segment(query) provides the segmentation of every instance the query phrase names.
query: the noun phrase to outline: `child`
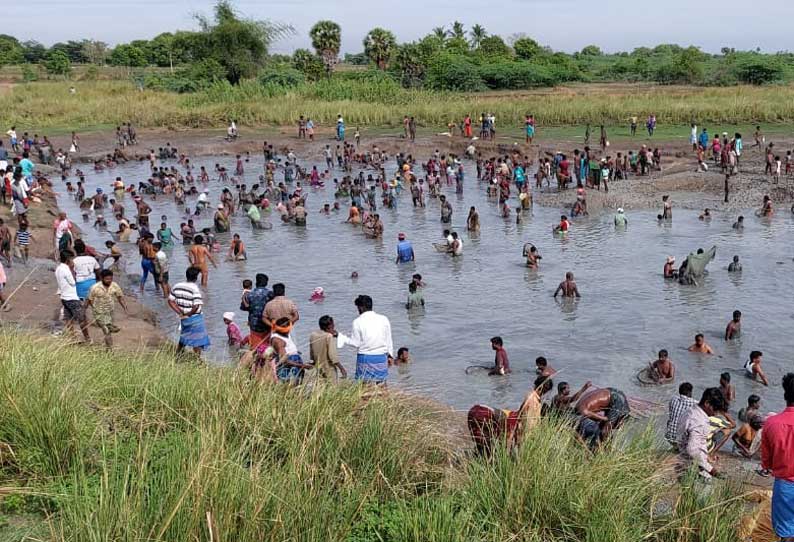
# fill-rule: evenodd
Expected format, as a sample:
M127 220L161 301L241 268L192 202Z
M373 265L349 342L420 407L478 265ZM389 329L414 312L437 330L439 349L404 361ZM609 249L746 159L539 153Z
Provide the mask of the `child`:
M747 406L739 410L738 415L738 419L743 422L747 422L753 417L759 414L760 407L760 403L761 399L758 395L753 394L748 397L747 402Z
M235 316L234 312L225 312L223 315L223 321L226 325L226 329L228 340L228 345L234 347L238 347L242 344L243 338L239 326L233 321Z
M775 168L773 178L774 183L779 183L780 178L781 174L781 160L780 156L775 156Z
M243 289L241 299L240 310L247 311L250 305L248 297L253 287L253 283L250 279L246 279L242 281L242 285Z
M92 308L95 323L99 326L103 333L105 344L109 350L112 346L112 334L121 330L113 323L114 300L117 300L127 314L128 309L124 300L124 296L123 292L119 286L113 282L113 271L107 269L100 272L100 282L93 285L89 291L87 298L87 306Z
M425 303L424 300L423 295L417 286L415 282L412 281L408 286L409 292L408 298L406 304L406 308L409 310L415 308L424 307Z
M769 386L768 381L761 367L763 353L759 351L752 351L749 356L749 360L745 363L744 368L748 377L754 380L757 379L761 381L765 386Z
M30 232L29 233L27 223L22 223L19 227L15 235L15 244L19 254L26 265L29 257L29 250L30 240L34 238Z
M731 376L729 372L724 372L720 375L719 386L725 399L726 405L726 409L735 399L735 388L731 383Z
M788 150L786 155L785 164L785 173L788 177L791 173L792 169L792 151Z
M758 415L754 415L748 422L743 424L735 433L732 438L734 445L734 452L746 458L750 459L755 455L758 450L758 446L755 446L757 433L763 428L763 419Z
M523 222L522 214L521 210L522 211L521 207L516 207L516 224L522 224Z

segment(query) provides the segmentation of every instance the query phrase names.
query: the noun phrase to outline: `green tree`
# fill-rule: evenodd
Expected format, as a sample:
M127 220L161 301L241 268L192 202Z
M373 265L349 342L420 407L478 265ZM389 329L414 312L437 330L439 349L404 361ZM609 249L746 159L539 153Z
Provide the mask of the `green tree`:
M30 63L39 63L45 59L47 52L47 50L45 46L38 42L33 40L29 40L21 44L23 51L24 61Z
M447 36L447 32L444 26L440 26L438 27L434 27L432 30L431 35L439 39L442 43L446 40Z
M406 87L416 87L421 86L425 71L425 50L421 42L419 44L415 43L404 44L399 46L395 55L395 64L399 73L401 84Z
M465 39L466 32L463 23L458 21L454 21L449 32L449 37L454 38L461 39Z
M313 46L317 53L322 59L326 69L326 73L330 75L338 61L338 57L341 44L341 27L336 23L329 20L323 20L318 22L311 28L309 33Z
M393 33L387 30L380 28L373 28L363 40L364 50L367 57L378 66L379 69L384 70L396 47L396 39Z
M264 63L270 44L294 31L291 26L265 21L245 19L238 14L229 0L219 0L214 9L213 19L211 20L204 16L196 16L200 29L197 35L189 37L183 36L180 41L192 48L190 56L193 61L211 59L216 61L226 70L226 79L233 84L239 83L241 79L253 77Z
M60 42L55 44L50 48L50 52L56 51L62 51L67 55L71 63L85 63L88 61L83 51L84 41L79 41L71 40L64 43Z
M119 44L114 48L110 54L109 59L110 64L115 66L136 67L145 67L148 63L145 51L139 47L128 44Z
M444 49L448 52L452 54L459 55L464 55L468 53L470 48L468 42L465 38L459 37L451 37L446 41L444 45Z
M584 56L602 56L603 54L600 48L594 45L588 45L581 50L580 54Z
M474 24L469 33L471 40L471 48L475 49L479 48L482 40L488 36L487 32L483 26L479 24Z
M25 61L24 54L24 50L16 38L6 35L0 35L0 66L8 64L20 64Z
M321 58L306 49L297 49L294 53L292 59L292 64L294 68L302 72L306 78L311 81L315 81L321 79L325 74L325 66Z
M506 59L511 57L511 50L500 36L492 35L482 39L478 48L477 49L477 53L484 58L493 59Z
M523 37L516 40L513 44L513 48L517 57L523 60L532 60L542 53L542 47L534 40L527 37Z
M743 58L736 62L734 69L737 79L744 83L755 85L759 85L771 83L780 80L783 75L783 68L779 60L773 57L751 53L745 58Z
M50 75L61 75L65 76L69 74L71 70L71 63L67 54L61 50L50 51L45 62L45 67Z

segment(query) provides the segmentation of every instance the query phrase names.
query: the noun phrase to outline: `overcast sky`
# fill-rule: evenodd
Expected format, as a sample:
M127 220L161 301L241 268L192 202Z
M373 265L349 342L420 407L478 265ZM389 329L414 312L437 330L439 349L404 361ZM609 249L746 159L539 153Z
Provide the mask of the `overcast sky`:
M717 2L682 0L664 0L659 2L624 0L501 0L492 3L486 0L406 0L394 1L372 0L235 0L236 9L247 16L293 24L297 32L294 37L276 44L273 52L290 52L297 47L309 47L308 30L318 19L332 19L342 26L342 52L360 52L363 48L360 42L369 29L378 25L392 30L400 42L413 40L430 32L432 28L460 20L468 27L479 22L490 33L506 37L521 31L556 50L572 52L593 43L610 52L663 43L700 46L705 51L717 53L722 46L775 52L792 48L790 22L794 20L794 0L771 0L752 2L745 0L721 0ZM3 31L24 40L35 39L47 45L71 39L93 38L113 44L152 37L161 32L195 28L193 13L211 13L213 0L43 0L9 1L3 7Z

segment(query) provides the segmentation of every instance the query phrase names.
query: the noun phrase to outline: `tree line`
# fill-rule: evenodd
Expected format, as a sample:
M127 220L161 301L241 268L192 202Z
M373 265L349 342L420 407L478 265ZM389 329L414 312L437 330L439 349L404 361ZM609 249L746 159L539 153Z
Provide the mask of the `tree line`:
M652 48L640 47L628 52L606 54L594 44L572 54L552 50L524 34L515 34L506 40L477 24L467 29L461 22L455 21L448 26L437 27L421 39L400 44L392 32L383 28L373 28L362 41L362 53L345 55L344 63L371 67L405 87L443 90L476 91L490 89L520 89L553 85L573 81L650 81L666 84L699 84L703 85L764 84L794 79L794 55L787 53L766 54L723 48L719 54L709 54L697 48L664 43ZM172 74L148 77L148 84L180 91L196 90L215 81L225 80L232 84L258 77L287 84L333 77L340 62L342 30L337 23L327 20L317 22L309 32L313 50L299 48L291 55L270 55L269 50L273 42L295 33L290 25L251 19L239 14L229 0L219 0L211 17L197 16L198 30L162 33L149 40L136 40L111 47L100 41L86 40L57 43L48 48L35 41L21 42L12 36L0 34L0 64L41 64L53 75L68 75L73 64L111 65L138 68L154 66L171 68Z

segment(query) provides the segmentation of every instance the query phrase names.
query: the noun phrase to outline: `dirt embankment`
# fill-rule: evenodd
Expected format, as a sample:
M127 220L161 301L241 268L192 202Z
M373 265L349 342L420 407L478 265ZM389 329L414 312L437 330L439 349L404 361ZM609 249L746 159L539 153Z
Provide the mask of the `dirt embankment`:
M49 335L61 329L60 314L61 306L54 274L56 263L54 259L54 242L52 225L58 211L56 198L51 194L44 194L39 202L32 202L28 212L31 233L30 258L26 266L17 260L11 268L5 267L8 279L4 293L8 301L6 309L0 313L0 329L19 329ZM158 327L156 319L152 312L130 296L125 299L129 310L129 315L117 306L114 320L122 330L114 336L114 347L134 351L144 348L157 348L165 342L165 336ZM15 232L17 220L4 205L0 211L0 216ZM102 334L98 327L92 326L89 331L94 344L103 345ZM118 277L117 282L126 287L125 277Z

